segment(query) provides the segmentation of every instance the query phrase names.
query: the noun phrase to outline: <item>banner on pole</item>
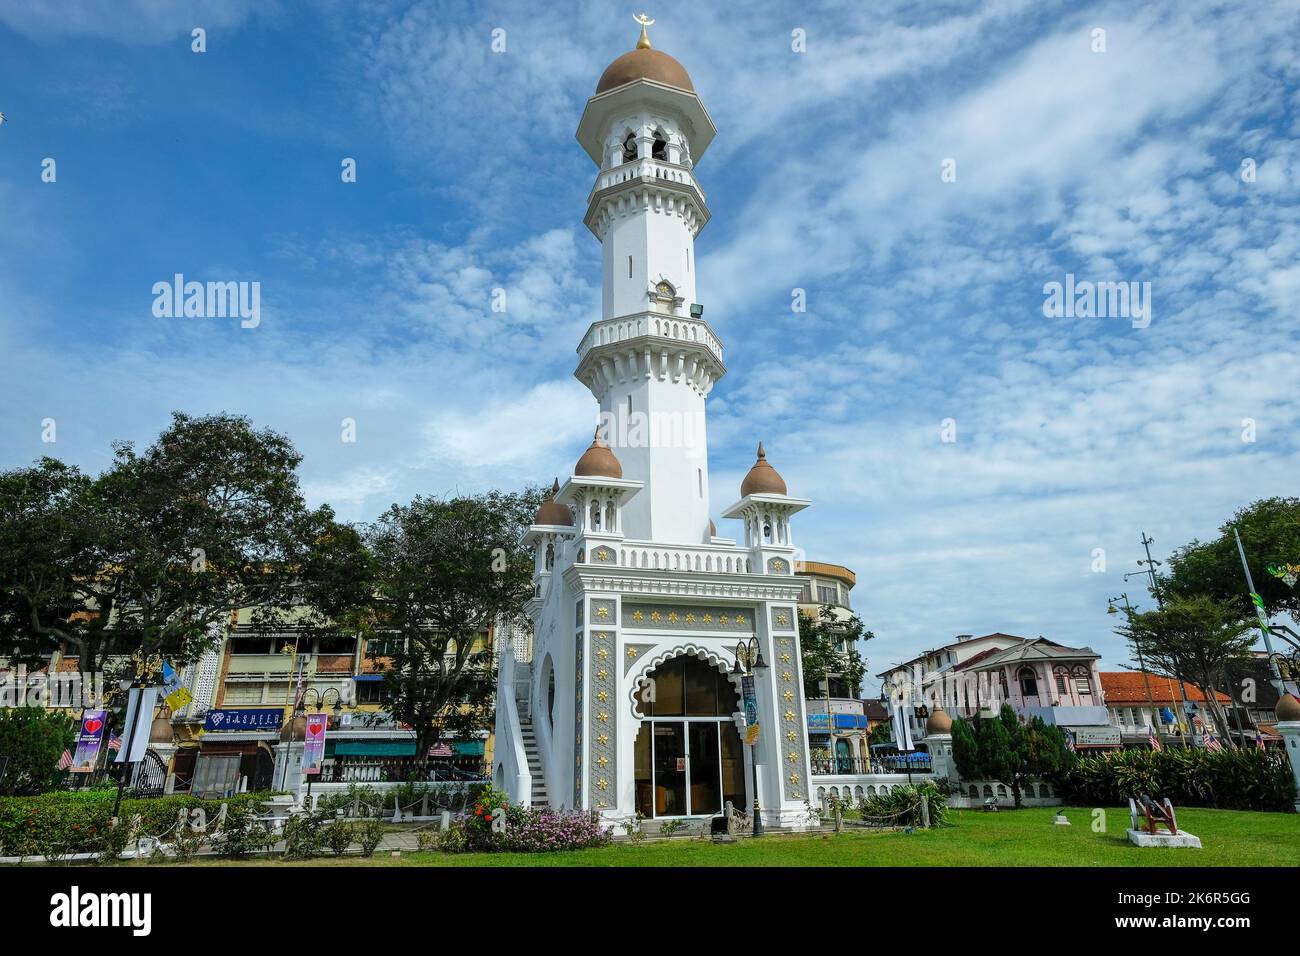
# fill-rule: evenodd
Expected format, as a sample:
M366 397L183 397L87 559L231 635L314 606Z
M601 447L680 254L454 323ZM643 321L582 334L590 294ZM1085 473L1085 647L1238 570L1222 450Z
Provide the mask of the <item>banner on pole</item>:
M328 717L323 713L306 715L304 746L302 769L302 774L319 774L323 763Z
M150 687L142 688L134 687L130 689L124 731L132 737L129 741L123 736L123 745L119 750L115 759L116 763L134 763L142 760L147 750L154 714L159 696L160 687Z
M70 772L90 772L95 768L102 744L104 730L106 723L106 711L87 711L83 716L78 736L72 765L68 768Z

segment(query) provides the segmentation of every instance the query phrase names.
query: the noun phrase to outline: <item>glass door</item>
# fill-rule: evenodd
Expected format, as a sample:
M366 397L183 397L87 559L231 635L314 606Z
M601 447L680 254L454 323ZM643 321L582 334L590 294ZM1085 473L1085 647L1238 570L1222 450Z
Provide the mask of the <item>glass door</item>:
M683 723L677 722L657 721L652 724L654 731L655 817L685 815L689 812L687 802L687 758L685 728Z
M689 722L690 753L689 758L690 796L689 813L693 815L717 814L722 808L718 729L718 723L714 721Z

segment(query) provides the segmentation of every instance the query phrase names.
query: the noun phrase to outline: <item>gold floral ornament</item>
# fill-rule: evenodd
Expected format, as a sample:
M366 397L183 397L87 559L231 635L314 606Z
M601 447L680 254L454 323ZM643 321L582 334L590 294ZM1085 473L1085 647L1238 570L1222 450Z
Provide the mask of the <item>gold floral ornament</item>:
M632 615L633 620L637 622L641 622L644 618L644 613L640 610L635 610Z
M799 756L797 752L793 750L787 753L787 761L793 764L798 762Z
M596 719L601 722L608 722L608 715L606 711L601 711L596 714Z
M661 619L661 615L659 611L653 611L650 616L651 620L654 622L659 622Z
M606 755L602 755L596 760L596 764L603 769L609 764L609 759Z
M709 613L703 614L703 623L708 624L713 623L713 616Z
M784 700L788 703L792 703L794 696L791 690L786 690L783 695Z
M742 626L746 623L745 619L743 615L736 615L735 619L735 623Z
M786 737L789 741L794 742L797 738L797 734L793 731L787 731Z
M785 664L789 664L792 660L792 656L787 652L785 652L780 655L780 661Z
M598 701L602 702L602 703L607 701L609 696L607 691L603 690L598 691L596 696Z
M596 610L597 617L603 619L607 619L610 613L608 607L604 606L599 606Z
M609 672L604 668L599 669L596 674L598 679L603 680L608 677Z
M677 612L674 611L669 613L668 618L669 623L677 623L679 619L679 616Z
M796 716L792 710L788 710L783 714L784 718L788 721L794 721Z
M688 612L686 615L686 623L694 623L696 618L694 612Z
M639 653L635 647L629 646L626 650L627 657L630 659L635 659Z
M777 615L777 624L783 626L788 625L789 621L788 616L783 613Z
M610 553L606 548L602 548L598 550L597 555L598 560L602 562L608 561Z
M796 772L793 772L789 775L788 779L792 785L797 785L801 779L800 774Z
M603 791L608 789L608 781L605 777L600 777L596 782L596 788Z
M778 558L773 560L772 565L773 569L777 571L783 571L786 569L786 565L784 561Z
M609 739L607 734L601 733L596 738L598 743L603 746L608 744Z
M608 658L609 652L607 648L602 647L597 650L596 654L598 658L604 659Z
M787 682L791 681L793 676L791 672L787 669L788 670L783 671L781 676L783 681Z

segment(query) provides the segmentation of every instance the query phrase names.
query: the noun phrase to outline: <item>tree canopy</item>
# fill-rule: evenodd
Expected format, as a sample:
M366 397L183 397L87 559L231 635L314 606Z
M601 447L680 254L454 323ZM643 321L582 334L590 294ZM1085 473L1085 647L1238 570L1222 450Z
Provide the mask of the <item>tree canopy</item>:
M961 777L968 780L992 780L1010 787L1016 807L1021 806L1023 785L1028 779L1048 777L1062 769L1070 757L1062 728L1047 724L1038 717L1023 721L1009 705L1004 703L996 717L957 718L953 721L952 742L954 762Z
M799 614L800 645L806 696L821 697L820 683L838 676L855 695L860 694L860 685L866 670L866 662L858 649L858 643L873 639L874 635L855 614L843 618L832 606L822 605L817 615Z

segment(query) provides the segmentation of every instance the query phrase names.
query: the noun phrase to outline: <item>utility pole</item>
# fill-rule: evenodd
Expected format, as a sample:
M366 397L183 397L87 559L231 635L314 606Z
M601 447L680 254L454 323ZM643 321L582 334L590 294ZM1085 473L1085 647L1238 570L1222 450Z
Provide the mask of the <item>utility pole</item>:
M1163 597L1158 584L1155 568L1162 563L1152 558L1150 550L1150 546L1155 540L1148 537L1143 530L1141 534L1141 542L1146 554L1146 561L1140 560L1136 562L1141 566L1145 566L1145 572L1149 577L1151 591L1159 609L1163 610ZM1188 729L1193 729L1185 682L1181 674L1178 681L1183 715L1188 725ZM1201 735L1193 734L1193 742ZM1214 692L1212 687L1208 693ZM1186 746L1186 738L1183 745Z
M1264 608L1262 599L1256 592L1240 535L1234 527L1234 535L1248 586L1250 598L1254 606L1267 651L1271 677L1270 681L1280 696L1286 692L1279 668L1274 657L1268 618Z
M1162 723L1159 712L1155 705L1150 685L1149 674L1146 669L1143 657L1138 643L1134 640L1133 645L1143 677L1145 690L1157 734L1163 747L1164 741L1164 735ZM1124 603L1126 619L1131 622L1133 612L1127 593L1123 592L1120 596ZM1108 603L1110 613L1115 613L1114 603L1118 598L1111 598ZM1186 742L1184 738L1182 746L1186 747Z

